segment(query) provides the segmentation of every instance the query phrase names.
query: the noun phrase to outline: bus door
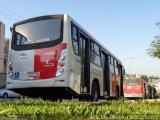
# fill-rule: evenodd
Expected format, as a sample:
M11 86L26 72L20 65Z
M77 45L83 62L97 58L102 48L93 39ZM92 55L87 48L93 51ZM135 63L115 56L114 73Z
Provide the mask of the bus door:
M120 87L121 91L120 92L120 96L122 96L123 98L124 94L124 88L123 87L124 81L125 69L120 65L119 64L119 68L120 82Z
M125 70L123 66L122 65L120 70L121 70L120 74L121 72L120 76L121 74L121 83L120 81L121 87L121 91L120 95L123 96L124 96L124 91L123 86L124 82Z
M84 35L80 34L80 49L81 53L80 51L81 63L81 92L84 93L89 93L90 91L90 68L89 53L90 53L89 50L90 50L89 47L89 39L87 39Z
M108 55L103 52L102 53L102 59L103 73L103 78L104 90L104 94L105 96L109 96L110 92L110 82L109 78L110 80L109 75L109 66Z

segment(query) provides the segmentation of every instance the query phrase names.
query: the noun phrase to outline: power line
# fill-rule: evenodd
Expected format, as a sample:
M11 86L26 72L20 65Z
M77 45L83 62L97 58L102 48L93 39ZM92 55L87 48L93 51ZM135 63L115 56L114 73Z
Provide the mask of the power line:
M15 16L19 19L24 19L24 18L16 13L12 10L11 10L0 4L0 7L12 14L14 14L14 18Z
M8 20L11 20L12 19L13 21L16 21L21 19L25 19L21 16L11 10L9 10L8 8L5 7L6 7L0 4L0 8L2 8L2 9L0 9L0 14L9 19ZM27 31L29 28L23 28L25 32L26 31L27 34ZM31 36L29 36L29 34L28 35L29 37L31 38ZM10 13L9 15L8 12ZM12 14L10 15L10 14ZM17 16L15 17L15 16ZM3 10L2 10L3 9Z
M4 10L0 9L0 14L9 19L10 21L11 19L15 21L18 20L6 12Z
M144 57L148 55L146 54L144 55L136 56L124 59L122 60L132 60L138 58Z
M0 15L1 15L6 18L8 19L6 20L13 21L18 21L25 18L23 18L23 17L14 12L15 11L10 10L4 6L0 4Z

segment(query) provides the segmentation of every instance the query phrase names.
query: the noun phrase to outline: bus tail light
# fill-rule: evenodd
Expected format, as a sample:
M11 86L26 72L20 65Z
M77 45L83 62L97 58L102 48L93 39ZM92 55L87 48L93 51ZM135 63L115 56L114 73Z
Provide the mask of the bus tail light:
M61 67L65 66L64 65L64 62L60 62L59 65Z
M12 62L9 62L8 67L8 76L9 78L13 78L13 66Z
M62 51L58 60L58 63L56 76L60 76L60 75L64 74L65 70L66 58L66 49L62 50Z

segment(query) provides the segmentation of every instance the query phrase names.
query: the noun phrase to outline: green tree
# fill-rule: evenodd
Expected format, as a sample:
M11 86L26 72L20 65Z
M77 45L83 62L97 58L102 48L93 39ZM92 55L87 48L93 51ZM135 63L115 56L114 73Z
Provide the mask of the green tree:
M147 82L148 82L148 76L146 75L141 75L140 79L142 79Z
M152 41L149 49L148 50L149 55L153 57L156 57L160 59L160 36L158 36L158 38Z
M160 35L156 35L158 36L155 36L154 40L152 41L148 50L147 50L149 55L155 58L156 57L160 59ZM156 23L156 24L159 28L160 30L160 22Z

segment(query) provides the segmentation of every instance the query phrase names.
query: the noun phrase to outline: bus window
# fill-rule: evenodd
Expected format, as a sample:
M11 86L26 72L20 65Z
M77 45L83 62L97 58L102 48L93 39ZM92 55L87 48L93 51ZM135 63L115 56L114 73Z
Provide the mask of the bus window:
M77 43L74 39L73 42L73 46L74 52L78 55L79 54L78 43L78 41Z
M139 79L127 79L126 81L126 85L139 85L141 80Z
M93 51L94 49L94 45L92 41L90 44L90 50Z
M78 39L78 32L77 28L73 25L72 24L71 33L72 37L73 47L75 54L77 54L78 56L79 52Z
M22 24L16 26L15 29L17 36L16 34L15 41L16 45L28 44L32 44L35 43L33 44L40 43L50 41L54 41L60 38L61 24L61 19L50 19L46 20L42 20L28 23ZM25 42L23 41L24 39L25 41ZM21 38L24 37L26 38Z
M114 73L114 66L111 64L109 64L110 70L110 72Z
M111 64L114 65L113 57L111 57Z
M90 49L91 47L91 62L99 66L101 66L101 62L100 53L99 48L100 50L99 46L94 43L91 42L92 47L91 45Z
M125 70L123 66L122 69L122 75L125 75Z
M118 68L115 67L115 74L118 75Z
M118 75L118 64L117 60L114 59L114 62L115 74Z
M22 35L18 34L16 36L16 45L20 45L21 41L21 36Z
M114 59L114 66L117 67L117 60Z
M16 32L16 45L24 45L26 43L27 39L26 37Z
M78 35L77 28L75 26L72 26L72 33L71 31L72 35L72 37L75 41L76 40L78 39Z
M108 63L111 63L110 56L108 56Z
M95 44L94 45L94 53L97 53L95 54L100 55L99 46Z

